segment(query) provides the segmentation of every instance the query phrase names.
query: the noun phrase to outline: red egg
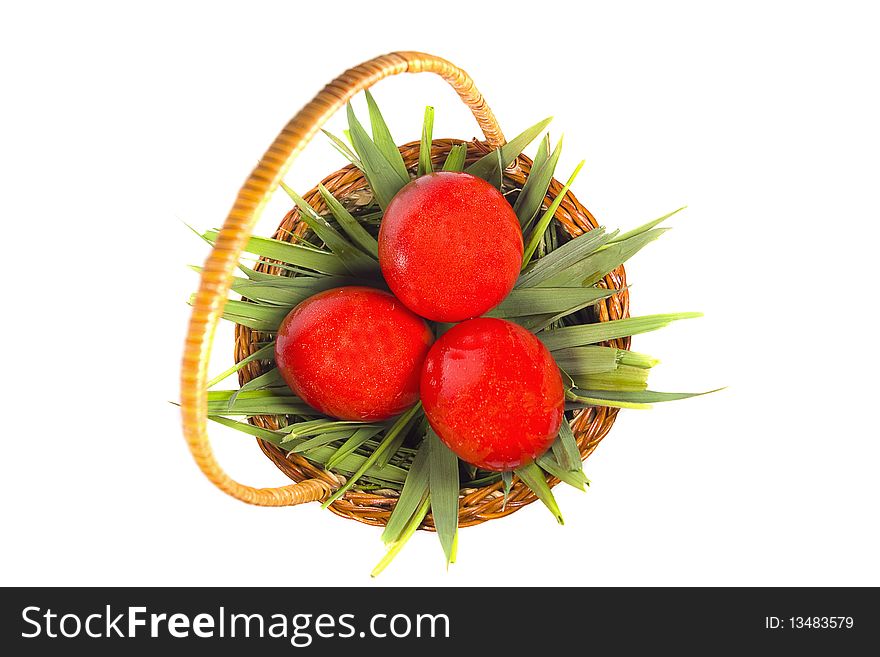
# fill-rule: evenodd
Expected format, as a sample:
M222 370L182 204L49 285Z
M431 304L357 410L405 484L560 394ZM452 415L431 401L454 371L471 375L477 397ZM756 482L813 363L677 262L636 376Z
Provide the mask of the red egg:
M434 337L425 321L411 312L389 293L368 287L343 287L316 294L297 305L283 321L277 334L275 350L276 364L285 381L297 396L321 413L344 420L383 420L399 414L417 402L421 367Z
M419 315L435 321L454 322L480 316L497 305L510 293L520 272L523 253L522 230L511 206L497 189L484 180L463 172L439 172L417 178L402 188L389 204L383 216L378 239L380 266L390 289L406 306Z
M430 425L447 446L462 459L483 469L499 471L515 469L532 461L548 449L555 439L564 418L564 392L560 372L549 351L532 333L508 321L491 318L481 318L464 322L453 327L435 342L424 363L420 386L422 403Z

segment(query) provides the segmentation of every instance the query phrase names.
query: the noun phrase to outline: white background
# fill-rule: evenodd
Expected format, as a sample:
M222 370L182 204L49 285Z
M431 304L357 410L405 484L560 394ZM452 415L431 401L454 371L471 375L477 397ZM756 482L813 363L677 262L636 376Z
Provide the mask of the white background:
M0 582L4 584L224 585L879 585L876 289L880 174L877 16L871 3L680 3L462 2L279 3L6 3L0 13L3 324ZM671 232L629 264L634 314L701 309L707 315L634 340L634 347L662 358L651 387L663 390L729 389L708 397L624 413L586 467L594 486L586 493L556 488L567 526L559 527L540 504L461 533L459 562L446 572L435 536L419 533L378 581L367 575L383 553L378 530L338 518L313 506L283 509L251 508L219 493L200 475L186 450L174 405L189 293L197 281L184 265L202 262L206 248L181 223L207 228L220 225L246 175L285 121L337 73L370 57L397 49L418 49L446 56L471 72L510 136L551 113L553 136L566 133L561 174L587 159L574 191L606 226L628 229L686 203ZM405 76L379 84L374 91L400 141L417 138L424 104L437 107L436 136L474 137L478 128L452 92L437 77ZM218 455L234 476L256 486L286 481L247 437L214 427ZM292 169L287 182L303 192L344 161L319 139ZM213 372L231 363L230 329L217 333ZM289 204L276 195L256 232L270 233Z

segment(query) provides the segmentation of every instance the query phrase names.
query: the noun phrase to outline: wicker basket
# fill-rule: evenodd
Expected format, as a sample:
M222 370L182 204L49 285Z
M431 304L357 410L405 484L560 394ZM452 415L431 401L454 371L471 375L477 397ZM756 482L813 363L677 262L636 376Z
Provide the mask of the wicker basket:
M424 53L398 52L376 58L343 73L320 93L286 125L243 186L205 264L190 321L183 362L181 399L184 433L198 466L219 489L243 501L264 506L286 506L324 499L345 480L318 467L301 456L286 453L269 443L258 441L265 454L296 483L278 488L258 489L235 482L221 468L212 454L206 430L207 411L206 370L214 329L223 310L235 266L260 211L291 163L330 116L356 94L384 78L403 72L433 72L447 81L471 110L483 132L486 141L468 142L468 164L506 142L495 117L467 74L447 61ZM469 526L512 513L537 499L530 489L517 480L503 508L502 482L476 489L463 489L459 501L459 526ZM396 494L351 490L329 507L335 514L373 525L385 525L396 503ZM594 407L579 411L571 424L583 458L588 457L613 425L618 409ZM572 238L598 226L594 218L569 191L554 216ZM321 184L342 201L363 195L368 186L362 172L350 165L326 177ZM629 317L629 297L626 289L594 306L596 322ZM308 230L295 208L287 214L273 237L287 241ZM259 335L245 327L236 326L235 357L237 362L255 351ZM530 171L531 160L522 155L505 173L506 182L521 187ZM432 159L439 167L452 147L462 140L441 139L432 141ZM399 147L407 167L415 171L419 155L418 141ZM623 266L606 276L599 286L623 289L627 283ZM265 372L260 362L252 362L239 372L241 384ZM303 196L319 212L326 209L317 187ZM277 428L274 417L254 417L251 422L265 428ZM553 179L547 194L547 205L558 195L564 185ZM629 348L629 337L606 344L620 348ZM422 527L433 530L433 519L428 514ZM257 268L272 272L271 262L262 261ZM551 487L559 481L547 478Z

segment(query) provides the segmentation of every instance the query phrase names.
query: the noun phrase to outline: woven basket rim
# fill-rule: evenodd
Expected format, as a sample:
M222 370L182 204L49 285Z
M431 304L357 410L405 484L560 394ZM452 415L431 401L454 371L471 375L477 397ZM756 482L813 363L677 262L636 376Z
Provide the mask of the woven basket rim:
M501 481L480 488L462 489L459 500L459 526L465 527L508 515L537 500L533 492L516 478L504 507ZM394 491L366 491L351 490L328 507L337 515L371 525L384 526L396 503L398 493ZM571 425L584 461L610 430L618 414L618 408L591 407L576 412ZM345 481L344 476L323 469L297 454L288 454L270 443L257 439L260 448L283 473L295 482L318 479L335 488ZM350 163L325 177L321 182L333 195L348 204L366 201L369 190L364 174ZM600 282L600 286L622 290L595 305L597 322L629 317L629 298L625 270L622 264ZM554 216L571 238L599 226L594 218L569 189ZM484 141L448 138L432 140L432 161L438 170L452 146L463 143L468 143L467 163L471 163L493 149ZM299 218L299 210L294 206L284 217L272 236L285 242L305 234L308 228ZM240 325L235 325L235 363L256 351L262 334ZM532 160L521 154L504 173L505 181L520 187L531 168ZM412 141L398 147L408 169L414 170L418 162L420 142ZM239 371L239 382L241 386L267 370L260 362L252 362ZM327 211L322 197L317 186L301 196L319 212ZM248 416L249 423L268 429L278 428L273 416ZM553 178L545 200L547 206L562 189L563 184ZM257 271L273 271L272 262L262 257L256 266ZM629 337L602 343L620 348L629 348ZM420 528L434 530L433 519L430 512ZM560 482L549 474L546 479L551 487Z

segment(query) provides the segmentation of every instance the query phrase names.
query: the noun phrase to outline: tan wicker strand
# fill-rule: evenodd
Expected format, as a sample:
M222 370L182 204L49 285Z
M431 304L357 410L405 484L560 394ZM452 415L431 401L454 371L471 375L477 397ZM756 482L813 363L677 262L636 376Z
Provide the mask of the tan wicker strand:
M298 479L299 483L272 489L248 487L232 479L218 463L211 448L207 431L207 368L216 327L226 302L234 269L255 222L292 162L326 121L353 96L384 78L404 72L428 72L436 74L449 83L472 112L488 142L496 147L504 144L504 136L491 110L467 73L444 59L418 52L398 52L378 57L346 71L332 82L290 120L266 152L241 189L203 268L188 327L181 370L181 405L183 432L196 464L213 484L226 493L247 503L265 506L286 506L324 499L335 484L327 475Z
M465 527L508 515L533 502L537 499L529 488L517 480L511 491L505 506L501 482L477 489L465 490L459 500L459 526ZM329 507L337 515L371 525L384 526L396 503L396 495L351 491ZM577 415L572 424L582 457L586 459L610 430L618 413L617 409L597 407L585 409ZM296 482L316 477L335 485L337 476L324 470L297 454L288 454L270 443L258 441L262 450L282 472ZM325 177L321 183L338 198L349 204L363 204L369 201L369 187L361 171L350 165ZM554 215L570 236L574 237L599 225L592 214L569 191ZM629 293L625 290L595 305L595 320L604 321L629 317ZM267 336L238 325L236 329L235 358L238 362L255 351ZM299 218L298 210L294 207L283 219L273 237L286 241L305 234L308 228ZM532 161L521 155L516 165L505 172L505 180L512 185L521 186L530 172ZM437 139L432 143L432 162L439 168L453 145L464 142L454 139ZM405 162L412 171L417 166L420 143L412 142L399 147ZM266 364L253 362L238 372L242 384L266 372ZM625 269L621 267L604 278L601 285L611 288L625 288L626 282ZM468 142L468 164L491 151L493 146L485 142ZM327 210L317 186L303 196L319 213ZM270 429L278 429L276 417L259 416L250 419L255 425ZM553 179L544 204L549 205L562 190L563 184ZM280 270L264 259L257 266L257 270L278 274ZM625 338L605 343L620 348L629 348L631 339ZM423 529L434 530L433 519L430 513L422 525ZM559 481L551 477L550 486L556 485Z

